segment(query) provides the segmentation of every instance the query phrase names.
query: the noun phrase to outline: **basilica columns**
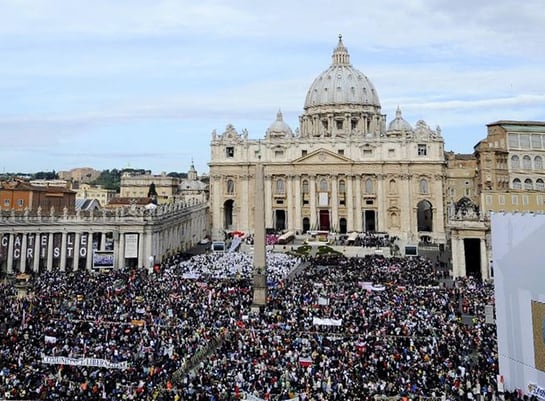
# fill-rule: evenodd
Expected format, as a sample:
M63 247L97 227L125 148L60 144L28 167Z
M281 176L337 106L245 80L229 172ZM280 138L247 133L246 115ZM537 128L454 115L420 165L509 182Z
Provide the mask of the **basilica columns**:
M310 225L311 229L314 229L319 226L317 219L316 202L316 176L311 174L310 179L310 186L309 184L310 190Z
M353 192L354 178L351 174L346 177L346 183L347 197L346 201L347 213L347 232L356 231L354 221L354 205Z

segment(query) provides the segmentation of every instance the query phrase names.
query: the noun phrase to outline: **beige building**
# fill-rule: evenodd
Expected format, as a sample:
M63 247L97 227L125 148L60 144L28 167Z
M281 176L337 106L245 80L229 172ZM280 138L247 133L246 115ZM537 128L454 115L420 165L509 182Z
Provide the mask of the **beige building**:
M95 180L100 176L101 172L92 168L88 167L83 167L79 168L75 168L68 171L58 171L59 178L65 180L73 182L85 183L89 183Z
M545 155L545 123L530 121L499 121L487 125L487 137L479 142L474 148L474 154L477 165L476 178L477 199L470 199L474 202L459 202L454 214L449 212L448 230L451 238L453 273L456 277L471 274L487 278L492 275L490 259L491 252L489 216L491 212L545 212L544 198L545 194L545 171L542 166ZM449 176L453 173L449 171Z
M178 190L179 178L167 176L165 172L160 175L152 175L151 173L141 174L126 172L124 172L121 178L119 198L147 198L151 183L155 185L155 189L157 193L157 202L161 204L173 202Z
M479 165L479 183L481 190L481 204L485 212L493 211L544 212L543 194L545 196L545 172L544 168L545 150L545 122L519 121L499 121L487 125L488 131L487 138L479 142L475 147L475 152Z
M187 174L187 178L181 178L179 183L177 199L184 202L189 204L207 202L208 200L208 184L200 179L199 178L196 170L193 163L192 163L189 170Z
M99 186L92 186L89 184L80 184L76 192L76 200L81 199L95 199L99 202L101 207L103 207L109 203L112 198L117 194L115 190L106 189Z
M210 205L213 236L220 236L227 230L254 232L254 209L255 167L258 160L264 164L265 226L279 231L290 230L300 232L311 230L327 230L342 233L354 231L383 232L398 236L405 242L414 243L425 240L441 243L446 242L444 205L443 201L445 174L444 142L439 128L432 129L423 121L419 121L413 126L403 119L400 108L390 123L382 112L378 94L370 79L350 64L349 54L340 37L333 54L331 65L317 77L310 86L299 121L300 127L295 132L285 123L281 111L267 130L263 139L249 139L245 129L240 133L230 124L222 134L212 133L210 172Z

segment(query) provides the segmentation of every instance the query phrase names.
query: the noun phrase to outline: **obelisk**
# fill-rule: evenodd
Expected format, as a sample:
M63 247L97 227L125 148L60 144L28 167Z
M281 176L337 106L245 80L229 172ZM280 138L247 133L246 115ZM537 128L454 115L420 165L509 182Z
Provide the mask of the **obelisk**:
M255 184L254 224L254 235L253 288L253 297L252 310L259 311L262 306L266 305L267 289L267 285L266 280L267 276L266 263L265 224L264 180L263 166L260 159L260 154L256 163Z

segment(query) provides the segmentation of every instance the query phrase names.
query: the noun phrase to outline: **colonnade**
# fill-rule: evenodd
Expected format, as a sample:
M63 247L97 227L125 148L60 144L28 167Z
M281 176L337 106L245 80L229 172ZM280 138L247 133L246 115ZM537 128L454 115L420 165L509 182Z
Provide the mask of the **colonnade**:
M51 216L47 217L19 216L11 215L5 219L0 216L0 271L10 274L22 272L58 271L98 268L122 268L128 266L150 268L156 263L177 252L187 250L208 234L208 207L205 203L182 207L163 208L158 212L120 217L119 214L97 218L85 216Z

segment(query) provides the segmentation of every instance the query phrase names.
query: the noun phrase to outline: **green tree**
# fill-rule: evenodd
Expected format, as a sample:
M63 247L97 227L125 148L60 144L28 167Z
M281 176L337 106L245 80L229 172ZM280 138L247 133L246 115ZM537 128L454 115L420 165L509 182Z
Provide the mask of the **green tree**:
M90 184L97 185L101 185L103 188L116 190L118 193L120 188L121 175L121 171L114 169L110 170L103 170L98 178Z

